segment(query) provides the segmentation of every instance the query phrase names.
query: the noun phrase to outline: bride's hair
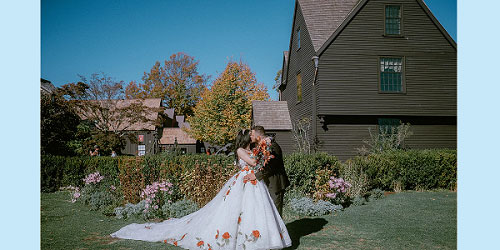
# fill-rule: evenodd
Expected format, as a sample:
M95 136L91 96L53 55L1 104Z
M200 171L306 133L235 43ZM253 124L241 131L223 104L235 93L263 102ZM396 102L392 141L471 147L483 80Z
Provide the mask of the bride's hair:
M243 129L239 131L235 141L234 153L236 161L238 161L238 157L237 152L238 148L245 148L251 143L250 134L250 130L248 129Z

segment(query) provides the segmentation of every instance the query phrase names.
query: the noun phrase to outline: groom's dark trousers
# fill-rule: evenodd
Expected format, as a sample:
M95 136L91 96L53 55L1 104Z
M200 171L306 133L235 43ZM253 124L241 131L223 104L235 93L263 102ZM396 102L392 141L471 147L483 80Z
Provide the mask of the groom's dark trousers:
M258 171L255 175L258 180L263 180L267 186L271 197L281 217L282 214L283 200L285 190L290 184L289 180L286 174L283 161L282 151L279 145L272 139L271 149L271 153L274 157L266 164L262 170Z

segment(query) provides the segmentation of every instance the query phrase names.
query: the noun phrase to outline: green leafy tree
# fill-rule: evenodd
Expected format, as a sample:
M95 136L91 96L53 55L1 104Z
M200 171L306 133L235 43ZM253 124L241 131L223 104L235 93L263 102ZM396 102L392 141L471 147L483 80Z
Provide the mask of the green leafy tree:
M74 155L69 144L74 138L80 119L76 113L71 107L70 103L64 99L59 89L51 94L43 94L41 97L41 124L40 122L41 130L41 154L62 155Z
M255 75L247 65L242 62L238 63L230 61L224 70L213 83L211 87L203 92L200 102L195 106L193 116L189 116L187 120L190 124L190 128L186 131L196 139L218 145L224 145L234 140L238 131L243 128L249 128L251 124L251 112L253 100L269 100L267 89L263 84L257 82Z

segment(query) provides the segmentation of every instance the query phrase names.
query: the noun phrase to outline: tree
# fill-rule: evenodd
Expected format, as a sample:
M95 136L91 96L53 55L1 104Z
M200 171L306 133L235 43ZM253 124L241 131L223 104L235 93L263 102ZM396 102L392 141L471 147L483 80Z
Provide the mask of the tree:
M170 56L170 60L165 60L163 67L158 60L148 73L144 72L143 83L138 85L136 82L130 82L125 90L126 98L163 98L165 108L174 108L176 114L189 115L193 113L193 108L199 100L202 92L204 91L209 77L198 73L198 62L192 57L184 53L180 52Z
M225 69L212 84L211 88L204 91L199 102L194 109L194 114L186 119L190 124L190 129L186 130L193 138L217 145L224 145L234 140L238 131L243 128L249 128L251 124L251 112L253 100L269 100L267 89L262 83L257 83L255 75L248 66L242 62L238 63L231 61L227 64Z
M41 97L41 119L40 123L41 129L41 154L64 155L74 155L69 144L72 139L73 141L80 119L68 103L62 96L60 90L56 90L55 92L47 95L43 94Z
M281 85L282 75L282 69L280 69L277 73L274 80L275 80L275 84L273 85L273 89L277 91L279 91L279 86Z
M161 108L154 108L146 106L143 99L124 100L123 81L117 81L103 73L94 73L88 80L85 76L80 76L81 81L77 83L70 83L62 86L61 88L64 95L71 102L74 109L82 119L87 120L91 122L91 126L85 125L79 126L81 134L91 128L91 138L87 139L79 138L80 142L76 141L72 143L86 148L76 150L84 154L89 151L92 146L91 143L99 145L102 151L107 154L113 150L119 151L124 148L127 136L131 141L135 141L135 135L128 130L141 130L144 128L137 128L138 124L151 124L158 125L156 117L149 114L161 112Z

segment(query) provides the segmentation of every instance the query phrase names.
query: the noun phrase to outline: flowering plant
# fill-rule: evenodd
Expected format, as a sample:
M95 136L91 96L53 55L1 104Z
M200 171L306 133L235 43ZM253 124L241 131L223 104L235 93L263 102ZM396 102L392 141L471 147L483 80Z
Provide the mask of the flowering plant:
M342 178L336 178L332 176L328 182L329 188L329 189L333 191L334 192L328 193L325 196L330 199L332 203L337 204L346 204L349 200L346 194L348 188L349 189L352 185L348 182L346 181Z
M80 198L81 195L80 190L77 186L76 188L72 194L72 197L71 202L74 203L76 202L78 198Z
M261 169L273 158L274 158L274 155L271 155L271 144L270 140L266 139L261 139L259 136L258 140L259 142L258 144L252 151L251 159L252 158L256 160L256 166L252 167L253 170L257 171Z
M146 203L143 212L148 217L161 217L162 212L161 207L166 203L171 203L172 199L171 195L173 194L173 184L167 181L163 181L161 182L154 182L150 185L147 185L145 189L141 192L140 197L144 199Z
M351 184L343 179L344 178L340 178L330 177L330 179L328 183L331 190L332 188L333 190L335 192L326 194L325 196L332 199L335 198L339 194L344 194L348 191L346 190L351 187Z
M96 184L100 182L104 179L104 176L101 176L99 172L97 170L97 172L89 174L85 179L84 177L85 185L92 184Z

